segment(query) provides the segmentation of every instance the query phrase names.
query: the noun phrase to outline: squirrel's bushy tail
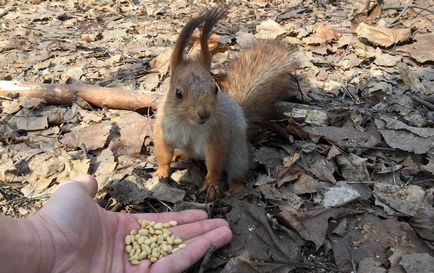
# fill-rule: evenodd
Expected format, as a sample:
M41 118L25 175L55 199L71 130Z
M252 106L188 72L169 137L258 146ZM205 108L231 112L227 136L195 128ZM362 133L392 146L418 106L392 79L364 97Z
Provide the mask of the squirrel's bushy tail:
M275 41L258 41L252 48L244 50L235 62L227 74L227 89L230 95L234 97L242 107L245 113L249 126L253 123L269 120L277 117L274 104L296 94L296 83L295 78L291 75L294 65L294 61L291 55L291 51Z

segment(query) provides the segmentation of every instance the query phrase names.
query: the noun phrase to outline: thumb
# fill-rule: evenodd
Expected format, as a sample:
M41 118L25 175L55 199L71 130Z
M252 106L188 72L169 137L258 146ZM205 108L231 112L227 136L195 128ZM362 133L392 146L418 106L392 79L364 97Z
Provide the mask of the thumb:
M87 175L81 175L65 183L76 182L77 182L81 184L85 189L90 196L91 197L93 198L95 195L98 189L98 185L96 180L94 176L85 174Z

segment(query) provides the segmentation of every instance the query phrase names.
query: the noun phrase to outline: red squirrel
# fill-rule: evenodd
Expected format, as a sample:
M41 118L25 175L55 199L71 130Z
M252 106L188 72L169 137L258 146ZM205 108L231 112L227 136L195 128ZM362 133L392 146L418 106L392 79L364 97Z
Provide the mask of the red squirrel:
M275 116L275 103L284 99L294 92L294 80L291 76L292 67L291 52L275 41L258 41L249 49L243 51L227 73L224 86L226 92L221 91L210 70L212 58L208 46L208 41L213 27L226 13L226 7L220 6L208 11L188 22L180 33L171 57L169 88L162 103L158 108L154 132L154 142L158 168L155 175L165 179L169 178L170 164L177 156L205 160L207 171L205 182L199 191L204 192L211 186L211 199L219 192L219 179L225 170L228 176L229 194L243 187L246 174L249 168L248 129L258 122L266 121ZM200 40L201 51L194 59L186 59L183 53L193 32L202 25Z

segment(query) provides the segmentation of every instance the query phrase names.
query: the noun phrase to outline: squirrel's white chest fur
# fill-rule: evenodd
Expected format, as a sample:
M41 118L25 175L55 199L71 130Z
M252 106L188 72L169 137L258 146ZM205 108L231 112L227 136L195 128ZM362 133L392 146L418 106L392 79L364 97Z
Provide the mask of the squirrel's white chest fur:
M212 126L212 120L208 120L205 124L199 125L193 124L185 119L179 118L176 116L166 116L166 120L163 124L164 136L166 142L171 144L175 148L183 150L189 157L197 159L203 159L205 155L205 147L209 142L210 134L212 131L210 127Z

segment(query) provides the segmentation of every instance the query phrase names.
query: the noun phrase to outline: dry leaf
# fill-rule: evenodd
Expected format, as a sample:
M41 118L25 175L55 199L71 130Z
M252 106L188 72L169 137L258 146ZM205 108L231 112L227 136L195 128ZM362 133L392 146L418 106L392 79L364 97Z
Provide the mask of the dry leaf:
M308 175L304 174L302 174L298 179L296 183L294 183L293 188L294 193L298 194L313 193L317 192L319 189L319 185L317 180Z
M104 122L90 125L86 127L73 130L72 132L65 134L63 138L62 143L70 147L76 147L74 148L80 147L83 145L89 150L95 150L104 147L106 143L112 127L112 122L108 121Z
M409 132L402 130L381 130L380 132L386 142L389 146L393 148L416 153L417 154L423 154L431 150L434 146L434 136L429 138L425 138L419 137Z
M427 33L425 34L417 34L414 38L415 42L411 44L401 46L397 49L407 52L417 61L421 63L427 62L429 61L434 62L434 52L433 48L434 42L434 33Z
M398 263L405 269L406 273L430 273L434 272L434 257L427 253L408 253L410 254L405 254L401 256L401 261Z
M359 264L359 266L357 272L360 273L386 273L386 269L380 265L382 264L374 259L373 257L368 257L363 259L362 259Z
M327 208L332 207L337 207L342 206L349 203L358 198L361 196L359 192L349 186L345 184L339 186L333 187L326 189L326 191L324 195L323 205Z
M110 147L114 147L113 150L117 150L117 154L121 154L125 153L129 155L139 155L146 137L152 137L152 125L154 120L143 116L135 112L124 111L118 118L114 119L115 122L119 128L120 138L111 142Z
M314 34L312 36L305 38L302 40L305 44L312 45L317 45L326 43L330 43L331 41L338 40L341 36L341 34L328 25L324 23L320 23L317 27Z
M406 216L414 216L421 206L425 196L424 190L418 186L414 185L404 186L393 185L382 183L377 183L374 185L374 189L373 193L376 199L375 204L382 206L389 215Z
M411 38L411 29L407 28L403 29L394 29L377 26L371 26L364 23L360 23L353 31L361 38L366 38L370 42L376 45L387 47L406 41Z
M257 34L256 32L255 36L260 39L274 39L283 34L286 32L286 29L273 20L269 19L269 20L263 22L257 26L256 27Z

